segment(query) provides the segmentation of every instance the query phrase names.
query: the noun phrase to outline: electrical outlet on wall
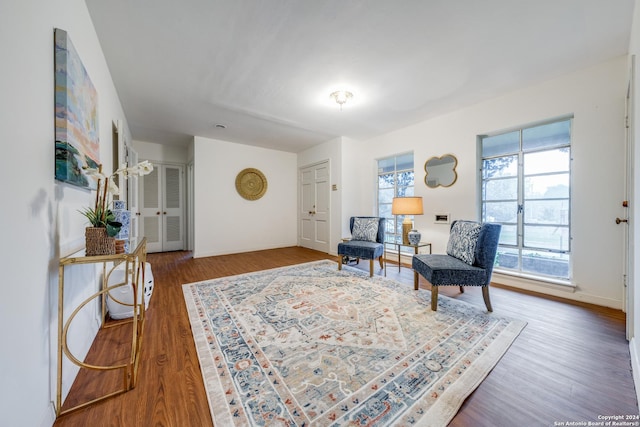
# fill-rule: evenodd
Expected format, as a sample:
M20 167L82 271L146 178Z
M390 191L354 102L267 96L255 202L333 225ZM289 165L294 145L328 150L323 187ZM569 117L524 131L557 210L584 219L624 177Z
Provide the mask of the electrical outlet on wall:
M434 223L439 224L449 224L450 220L449 219L450 217L448 213L437 213L435 214L434 215Z

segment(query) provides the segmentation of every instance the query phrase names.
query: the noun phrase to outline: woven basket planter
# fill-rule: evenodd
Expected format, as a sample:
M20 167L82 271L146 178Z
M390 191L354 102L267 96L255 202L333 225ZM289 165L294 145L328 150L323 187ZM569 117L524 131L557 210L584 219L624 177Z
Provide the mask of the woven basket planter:
M86 246L86 256L109 255L116 253L115 242L115 238L107 236L106 228L102 227L87 227L85 232Z
M116 239L115 242L115 253L117 254L121 254L125 253L125 245L126 241L121 239Z

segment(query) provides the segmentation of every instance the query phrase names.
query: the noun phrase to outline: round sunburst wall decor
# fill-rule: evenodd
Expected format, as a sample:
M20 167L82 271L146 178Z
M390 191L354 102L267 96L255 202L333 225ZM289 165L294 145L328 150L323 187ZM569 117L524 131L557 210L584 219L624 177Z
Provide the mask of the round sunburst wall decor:
M258 200L266 193L267 187L267 180L263 173L257 169L253 168L246 168L237 175L235 182L237 192L244 198L248 200Z

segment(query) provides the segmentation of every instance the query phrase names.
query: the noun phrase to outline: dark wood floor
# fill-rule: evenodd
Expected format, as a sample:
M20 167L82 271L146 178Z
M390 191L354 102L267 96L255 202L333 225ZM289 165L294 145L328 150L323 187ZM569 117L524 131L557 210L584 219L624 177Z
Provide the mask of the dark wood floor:
M569 421L598 421L598 416L615 415L638 415L638 407L632 378L628 343L625 338L625 315L620 311L492 286L491 293L494 312L528 321L527 326L495 368L466 401L449 426L552 426ZM55 426L153 426L198 427L212 424L181 288L181 284L333 257L311 250L295 247L224 256L192 259L189 252L149 254L155 281L154 294L148 307L138 385L133 390L60 417ZM88 357L91 361L114 360L124 357L116 344L120 339L118 327L108 332L100 331ZM78 376L66 404L79 401L119 379L82 375ZM483 302L480 290L471 288L461 295L456 287L441 288L441 293L481 306ZM398 273L397 265L389 264L387 276L413 287L413 273L405 267ZM361 262L359 268L368 270L368 262ZM422 280L421 287L429 288Z

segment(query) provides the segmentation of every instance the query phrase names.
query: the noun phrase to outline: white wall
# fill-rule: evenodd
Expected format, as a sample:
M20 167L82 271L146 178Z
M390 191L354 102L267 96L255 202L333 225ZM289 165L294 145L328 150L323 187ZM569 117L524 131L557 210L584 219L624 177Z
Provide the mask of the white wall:
M58 258L83 246L86 221L77 209L90 205L93 198L91 192L54 181L54 106L53 31L56 26L67 31L97 91L99 100L98 110L102 160L106 171L112 171L111 156L112 120L125 119L84 0L3 0L0 5L0 54L3 59L1 83L0 126L3 130L5 153L1 158L2 194L5 209L0 223L3 239L2 252L3 282L0 300L0 336L3 346L0 356L0 424L14 427L51 425L53 421L53 402L55 398L57 318L57 274ZM69 274L67 303L72 303L95 290L99 282L93 270L79 267ZM83 348L90 344L96 326L79 322L72 338Z
M416 195L424 198L425 215L416 217L415 227L422 232L424 241L433 242L434 253L444 253L448 236L448 225L434 224L434 213L450 213L451 219L477 219L477 181L476 136L571 114L575 115L572 140L573 170L572 199L573 263L575 293L570 293L559 287L538 286L536 283L494 275L495 282L537 290L611 307L622 308L622 240L624 228L616 225L614 219L625 214L622 207L624 176L624 100L626 85L626 56L473 106L384 135L365 141L366 148L343 158L344 164L363 164L397 153L414 151L416 178ZM454 154L458 160L456 183L452 187L431 189L424 185L424 162L433 156L440 156L447 153ZM363 192L369 196L362 209L375 205L375 192ZM374 171L363 179L375 186ZM363 175L372 169L362 167Z
M134 148L138 154L140 160L148 160L154 162L162 163L187 164L192 157L190 157L190 150L188 147L169 145L158 144L158 143L135 140L132 142Z
M350 236L349 223L350 216L374 216L378 214L375 206L367 202L372 198L376 199L377 187L369 182L370 173L374 176L374 183L376 182L377 168L377 163L368 159L367 156L360 156L369 149L364 142L347 138L343 138L342 175L342 211L340 217L342 221L341 235L335 236L339 239ZM333 253L337 252L338 239L332 247Z
M292 246L296 246L297 183L296 154L199 137L194 137L194 144L194 216L195 220L194 229L195 238L194 247L194 257L200 257ZM261 198L252 202L243 198L236 192L235 181L237 174L245 168L257 168L264 174L268 182L267 193Z

